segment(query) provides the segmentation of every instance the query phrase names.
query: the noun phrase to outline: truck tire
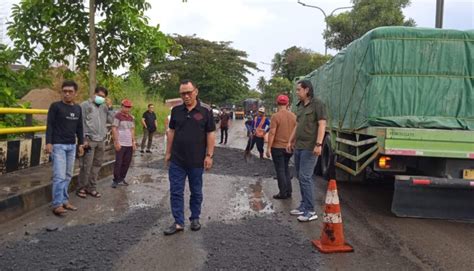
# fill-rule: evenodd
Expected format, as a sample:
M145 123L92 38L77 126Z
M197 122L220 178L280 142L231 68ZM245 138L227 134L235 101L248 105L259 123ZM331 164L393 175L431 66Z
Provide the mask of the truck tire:
M331 159L334 159L333 151L331 145L331 140L330 135L326 135L325 140L324 138L322 149L322 153L320 158L320 162L321 176L327 179L329 175L329 171L330 163Z

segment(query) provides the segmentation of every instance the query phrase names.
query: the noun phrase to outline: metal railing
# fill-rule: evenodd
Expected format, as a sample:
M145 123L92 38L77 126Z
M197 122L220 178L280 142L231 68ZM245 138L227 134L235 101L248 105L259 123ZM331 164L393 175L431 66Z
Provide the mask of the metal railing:
M15 108L0 108L0 114L25 114L26 116L25 121L27 125L32 125L32 114L42 114L44 115L48 113L48 109L35 109ZM42 132L46 131L46 126L45 125L41 126L36 126L16 127L0 128L0 135L11 134L27 133Z

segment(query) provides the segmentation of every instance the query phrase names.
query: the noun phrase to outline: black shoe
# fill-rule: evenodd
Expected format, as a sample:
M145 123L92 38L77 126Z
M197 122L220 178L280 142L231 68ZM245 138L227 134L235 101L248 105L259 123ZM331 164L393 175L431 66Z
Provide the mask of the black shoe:
M263 153L260 153L260 159L264 160L262 159L264 159Z
M193 219L195 220L191 220L191 225L190 227L192 231L199 231L201 227L201 224L199 223L199 219Z
M223 142L219 142L219 144L223 144Z
M171 225L168 229L164 230L164 235L171 235L175 234L179 232L182 232L184 229L184 227L180 225L176 224Z
M144 153L144 150L140 150L140 153Z
M287 199L288 197L287 196L283 196L279 194L277 194L272 196L274 197L272 198L277 199Z
M286 198L292 198L292 194L290 193L286 195Z
M124 179L123 181L119 183L120 185L125 186L129 186L129 182L128 184Z
M150 150L146 150L146 153L152 153L152 151Z

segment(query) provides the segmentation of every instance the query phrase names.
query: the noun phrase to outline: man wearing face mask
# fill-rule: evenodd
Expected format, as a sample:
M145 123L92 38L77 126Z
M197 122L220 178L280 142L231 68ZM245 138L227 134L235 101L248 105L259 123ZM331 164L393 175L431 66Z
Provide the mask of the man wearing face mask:
M82 103L81 106L83 117L84 137L85 153L84 157L80 159L80 170L78 191L76 191L76 195L82 198L86 198L89 195L96 198L101 197L101 194L95 189L99 171L103 162L105 146L105 141L107 134L107 123L112 123L114 117L111 100L107 98L108 90L104 87L98 86L95 90L94 96L90 99Z

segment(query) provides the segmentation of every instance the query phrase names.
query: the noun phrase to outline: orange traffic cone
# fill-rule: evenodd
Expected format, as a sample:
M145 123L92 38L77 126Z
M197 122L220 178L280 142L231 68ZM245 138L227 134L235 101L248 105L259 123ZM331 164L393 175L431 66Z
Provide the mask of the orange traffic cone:
M323 221L324 223L322 231L320 240L313 240L312 243L320 252L325 253L348 252L352 252L353 248L349 245L345 243L343 229L342 219L341 212L337 190L336 180L332 179L329 182L325 203L325 211L323 217Z

